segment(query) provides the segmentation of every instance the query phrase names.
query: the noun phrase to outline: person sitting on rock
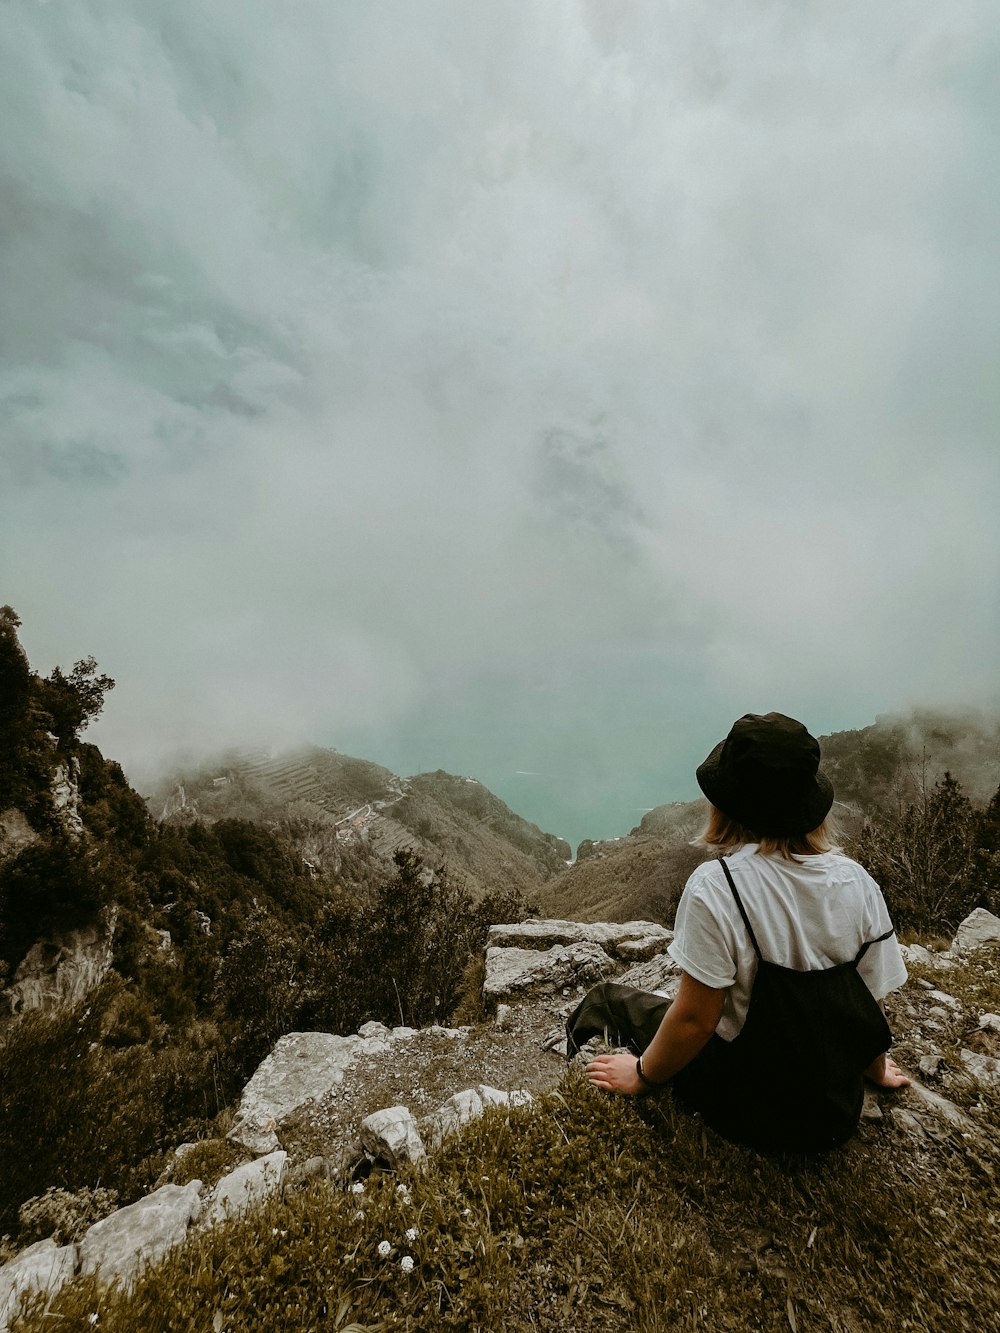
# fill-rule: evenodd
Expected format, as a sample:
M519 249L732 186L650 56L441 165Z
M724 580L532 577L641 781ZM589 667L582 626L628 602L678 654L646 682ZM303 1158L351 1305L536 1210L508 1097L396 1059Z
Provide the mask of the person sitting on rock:
M881 891L865 869L836 850L828 820L834 790L820 767L820 747L802 723L778 713L742 716L697 770L698 783L711 804L707 826L697 842L717 853L691 874L678 906L670 954L681 969L680 989L674 1001L607 981L591 990L567 1021L569 1059L595 1035L634 1052L600 1055L589 1064L586 1075L595 1088L632 1096L670 1084L678 1098L726 1137L762 1151L815 1151L844 1142L858 1127L865 1077L880 1087L899 1088L910 1082L887 1053L892 1037L879 1002L908 976Z

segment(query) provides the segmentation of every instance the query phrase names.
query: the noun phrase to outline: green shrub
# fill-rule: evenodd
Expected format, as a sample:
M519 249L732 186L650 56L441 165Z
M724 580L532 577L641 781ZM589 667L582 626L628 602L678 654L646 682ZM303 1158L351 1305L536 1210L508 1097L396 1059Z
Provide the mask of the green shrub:
M50 1236L60 1245L79 1240L89 1227L114 1211L118 1205L117 1191L101 1188L82 1188L72 1192L52 1186L43 1195L27 1200L18 1210L19 1230L19 1245L25 1246Z
M20 1204L54 1185L71 1191L100 1185L117 1190L127 1202L145 1190L161 1169L163 1150L207 1125L219 1111L218 1050L210 1031L199 1036L197 1029L169 1045L143 1044L120 1049L106 1046L101 1039L122 986L114 980L91 995L85 1004L45 1015L30 1012L8 1025L0 1034L0 1182L0 1231L13 1227Z
M0 868L0 953L11 966L16 965L36 940L90 924L95 920L102 901L101 884L93 871L89 854L85 848L62 834L53 836L25 849Z
M201 1180L205 1188L210 1187L236 1166L245 1156L234 1144L226 1140L214 1138L201 1140L176 1160L170 1172L170 1182L182 1186L195 1179Z
M910 928L923 934L950 933L974 907L985 904L985 886L977 863L977 836L980 826L976 811L959 784L948 772L930 789L923 783L912 803L878 810L871 815L850 850L881 886L897 928Z

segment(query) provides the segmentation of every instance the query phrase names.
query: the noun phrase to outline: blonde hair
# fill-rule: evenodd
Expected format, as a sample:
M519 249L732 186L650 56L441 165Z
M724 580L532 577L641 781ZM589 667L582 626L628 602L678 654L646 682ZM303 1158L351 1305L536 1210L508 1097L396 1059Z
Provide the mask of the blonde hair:
M803 855L813 855L839 850L835 828L829 816L815 829L800 835L762 836L748 829L710 803L707 822L700 834L692 840L692 845L709 849L718 854L730 853L745 844L758 843L757 854L777 856L790 860Z

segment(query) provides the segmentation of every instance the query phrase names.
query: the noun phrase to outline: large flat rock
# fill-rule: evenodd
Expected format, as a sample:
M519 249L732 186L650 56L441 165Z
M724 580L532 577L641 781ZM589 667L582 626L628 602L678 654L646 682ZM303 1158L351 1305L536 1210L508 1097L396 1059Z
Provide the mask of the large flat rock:
M214 1223L246 1212L262 1203L269 1197L280 1190L284 1179L287 1154L282 1150L267 1155L242 1164L220 1180L213 1191L208 1211L208 1222Z
M135 1203L119 1210L90 1227L79 1244L81 1274L95 1273L107 1284L118 1282L128 1286L147 1264L156 1263L173 1247L185 1239L190 1223L198 1218L201 1210L200 1197L201 1181L195 1180L184 1186L167 1184Z
M276 1133L282 1122L311 1100L321 1100L342 1082L346 1071L354 1060L384 1050L390 1042L415 1036L411 1028L389 1029L375 1022L364 1025L360 1033L346 1036L319 1032L290 1033L280 1039L244 1088L237 1111L237 1118L227 1137L256 1155L264 1155L277 1151L281 1146Z
M951 950L958 953L968 953L988 943L1000 942L1000 918L983 908L976 908L959 926L951 946Z
M662 994L672 999L680 988L681 970L676 962L667 954L663 952L628 969L615 979L620 984L634 987L637 989Z
M555 946L546 950L493 946L486 949L486 971L483 994L487 1003L518 996L550 994L565 988L598 982L618 971L615 963L598 943L590 941Z
M609 956L635 961L665 950L673 937L673 932L657 923L646 921L635 921L624 923L587 923L550 919L545 920L531 919L521 923L495 925L490 928L486 946L541 950L548 950L555 946L589 942L600 945Z
M6 1333L9 1320L16 1310L22 1296L28 1296L43 1292L53 1296L74 1276L79 1252L75 1244L59 1247L51 1237L30 1246L0 1268L0 1333Z

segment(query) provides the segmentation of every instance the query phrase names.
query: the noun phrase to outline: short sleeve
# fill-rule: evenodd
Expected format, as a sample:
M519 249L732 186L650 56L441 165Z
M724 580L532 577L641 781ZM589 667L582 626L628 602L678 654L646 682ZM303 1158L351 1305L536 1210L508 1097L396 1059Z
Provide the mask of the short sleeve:
M727 989L735 983L737 970L724 923L715 911L701 884L696 885L689 881L679 902L674 925L674 939L667 952L685 972L703 984L715 989Z
M876 1000L880 1000L886 995L904 984L908 976L896 935L892 934L889 938L872 944L866 951L858 966L858 972ZM874 940L894 928L880 887L866 872L862 871L866 889L866 939Z

